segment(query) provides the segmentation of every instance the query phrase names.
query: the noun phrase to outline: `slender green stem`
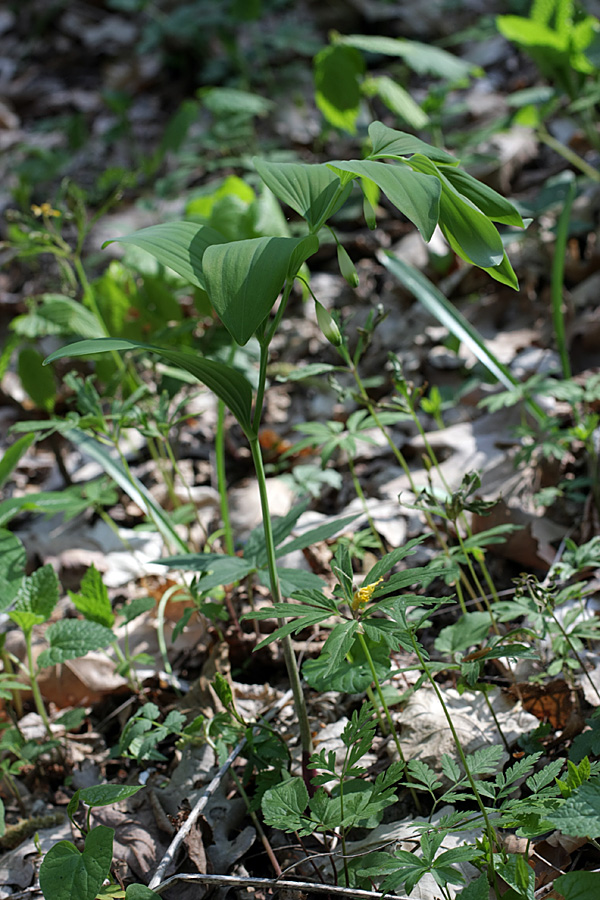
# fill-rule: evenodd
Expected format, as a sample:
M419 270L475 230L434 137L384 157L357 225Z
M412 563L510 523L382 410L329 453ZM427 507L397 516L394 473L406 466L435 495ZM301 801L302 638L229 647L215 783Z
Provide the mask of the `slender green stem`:
M219 399L217 406L217 423L215 439L215 449L217 484L217 488L219 495L221 518L223 524L225 547L227 554L232 556L235 552L233 534L230 517L228 500L225 458L225 403Z
M374 666L373 660L363 634L359 630L358 638L370 669L372 677L379 699L382 708L389 727L389 731L393 738L401 761L406 765L406 761L388 705L383 694L379 679Z
M260 446L257 437L250 439L250 447L259 489L268 567L273 604L281 603L281 590L277 571L275 549L265 475ZM301 743L305 765L308 766L308 759L312 752L313 747L309 721L297 663L289 634L282 639L283 653L299 723ZM277 624L281 627L283 621L279 618Z
M552 136L547 130L544 125L540 125L537 130L537 136L541 142L545 144L565 159L572 165L595 182L600 182L600 172L587 162L573 150Z
M32 632L30 630L24 633L26 644L28 674L36 709L42 721L47 734L51 738L53 737L49 720L45 706L37 680L37 674L33 659L32 644Z
M496 877L494 866L494 847L497 843L496 835L490 820L488 813L471 772L457 732L441 692L424 658L414 632L410 631L410 635L413 648L419 660L422 669L433 688L439 701L453 738L457 752L472 790L473 794L484 820L489 846L490 858L488 871L495 881Z
M349 456L348 463L350 472L357 496L360 500L371 531L375 539L382 554L386 554L386 549L379 534L376 529L375 524L369 510L366 497L362 488L360 481L357 476L353 459Z
M555 337L560 357L564 379L571 379L571 368L567 344L563 306L563 294L565 258L571 210L576 194L576 187L574 179L570 184L565 202L557 223L556 238L552 268L551 287L552 314Z

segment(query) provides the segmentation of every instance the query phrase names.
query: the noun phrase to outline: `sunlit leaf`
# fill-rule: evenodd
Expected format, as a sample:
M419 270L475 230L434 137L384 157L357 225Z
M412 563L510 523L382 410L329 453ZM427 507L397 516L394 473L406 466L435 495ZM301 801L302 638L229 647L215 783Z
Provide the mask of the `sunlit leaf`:
M342 206L351 191L351 184L342 191L339 177L325 164L274 163L254 158L254 165L263 181L278 198L292 208L307 221L312 230L318 231L322 224Z

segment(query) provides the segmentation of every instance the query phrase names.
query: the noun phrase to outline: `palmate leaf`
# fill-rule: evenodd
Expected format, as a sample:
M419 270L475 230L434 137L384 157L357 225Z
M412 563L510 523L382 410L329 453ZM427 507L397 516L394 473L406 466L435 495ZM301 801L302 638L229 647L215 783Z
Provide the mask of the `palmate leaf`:
M348 184L342 192L340 179L326 164L273 163L254 158L253 163L263 181L276 197L294 210L306 220L312 231L318 231L325 221L341 207L350 194L352 187Z
M250 419L252 406L252 389L249 382L241 373L221 362L205 358L198 353L187 351L178 351L123 339L105 338L94 340L77 342L60 349L49 355L45 361L45 365L58 359L92 355L98 353L141 349L154 353L164 360L189 373L215 393L228 407L234 415L247 436L252 438L253 432Z
M218 232L208 226L186 221L179 221L155 225L140 230L130 235L120 237L104 243L103 247L113 242L131 244L151 254L162 264L173 270L191 284L205 290L205 284L202 270L203 256L208 246L224 243L226 239Z
M352 160L350 161L333 161L329 164L339 170L357 175L373 181L402 213L416 225L425 240L429 241L437 224L440 210L440 195L441 189L439 179L429 174L422 174L412 171L409 165L402 163L398 165L385 163L374 160Z
M208 248L204 256L203 265L206 288L213 306L226 328L238 344L243 345L252 337L271 310L287 278L295 276L302 263L318 249L319 243L316 236L310 235L303 238L273 237L263 237L214 245Z

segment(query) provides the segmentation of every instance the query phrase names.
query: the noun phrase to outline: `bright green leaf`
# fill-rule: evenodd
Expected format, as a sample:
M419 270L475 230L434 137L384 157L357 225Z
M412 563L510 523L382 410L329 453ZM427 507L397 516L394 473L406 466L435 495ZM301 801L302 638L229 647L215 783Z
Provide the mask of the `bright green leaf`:
M52 566L47 564L35 571L23 581L17 593L14 608L9 613L10 618L26 633L32 630L34 625L43 623L49 619L59 598L59 585L57 576Z
M38 665L42 668L62 663L70 659L82 657L89 652L105 648L115 640L113 632L108 628L93 621L74 619L64 619L55 623L48 628L46 634L50 647L42 652L38 658Z
M225 326L239 345L246 344L270 312L288 277L294 277L301 264L318 249L318 240L314 235L303 238L264 237L215 245L207 249L204 258L204 273L207 291L213 306Z
M474 64L433 45L411 40L399 39L376 35L335 35L336 45L350 46L369 53L398 57L404 60L408 66L416 72L422 74L430 74L451 81L461 81L478 70Z
M332 125L353 134L356 130L356 121L359 114L361 97L359 79L364 72L365 66L362 55L354 48L338 45L326 47L318 53L314 60L315 98L318 107L327 121Z
M90 807L96 808L118 803L137 793L143 787L139 785L107 784L101 784L88 787L80 790L79 793L80 800Z
M287 832L299 831L300 834L307 834L306 827L306 818L304 814L309 801L308 791L302 778L296 777L287 779L277 786L266 791L261 802L262 810L266 824Z
M596 777L578 785L561 807L548 815L548 819L565 835L592 838L600 837L600 777Z
M274 163L254 158L253 163L262 180L275 195L305 219L313 231L318 231L325 221L335 213L345 202L351 190L351 184L342 191L339 177L325 164Z
M195 286L205 289L202 271L203 256L208 246L225 242L225 238L212 228L192 222L182 221L159 224L148 227L126 236L112 239L117 242L131 244L151 254L163 265L171 269ZM103 247L113 242L108 240Z
M330 164L338 169L362 176L374 182L397 208L418 227L425 240L430 240L438 220L441 189L439 179L434 176L413 172L409 166L402 163L398 165L369 160L352 160L350 161L334 161Z
M112 857L114 830L101 825L92 829L88 834L85 841L85 847L82 854L70 841L60 841L49 850L42 863L39 875L40 886L46 900L94 900L110 870Z
M419 153L434 161L452 165L458 165L458 160L447 152L432 146L412 135L391 128L380 122L374 122L369 127L368 132L372 145L372 149L369 158L380 157L386 158L407 157Z
M113 626L115 619L108 593L100 574L93 564L83 576L79 594L69 591L69 595L76 608L89 620L96 622L109 628Z
M11 532L5 529L0 529L0 611L6 609L13 601L17 595L24 578L27 558L25 549L20 539Z
M553 887L564 897L564 900L595 900L595 898L600 897L600 873L589 871L573 871L556 878Z

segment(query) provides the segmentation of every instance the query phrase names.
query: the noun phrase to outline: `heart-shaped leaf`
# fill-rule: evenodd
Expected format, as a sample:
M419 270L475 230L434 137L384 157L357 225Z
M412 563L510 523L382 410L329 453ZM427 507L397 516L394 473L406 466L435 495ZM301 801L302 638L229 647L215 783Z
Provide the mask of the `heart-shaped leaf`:
M208 226L186 221L159 224L145 228L131 234L105 242L103 247L113 242L132 244L148 252L162 264L170 268L193 285L205 290L205 285L202 273L203 256L208 246L223 243L226 239L218 232Z
M269 313L288 277L293 277L301 264L318 249L318 239L313 234L303 238L263 237L211 246L206 251L203 264L207 290L212 304L227 329L238 344L244 345L254 333Z
M92 829L86 837L83 854L69 841L60 841L49 850L42 863L39 875L40 886L46 900L94 900L110 870L112 857L114 829L101 825Z

